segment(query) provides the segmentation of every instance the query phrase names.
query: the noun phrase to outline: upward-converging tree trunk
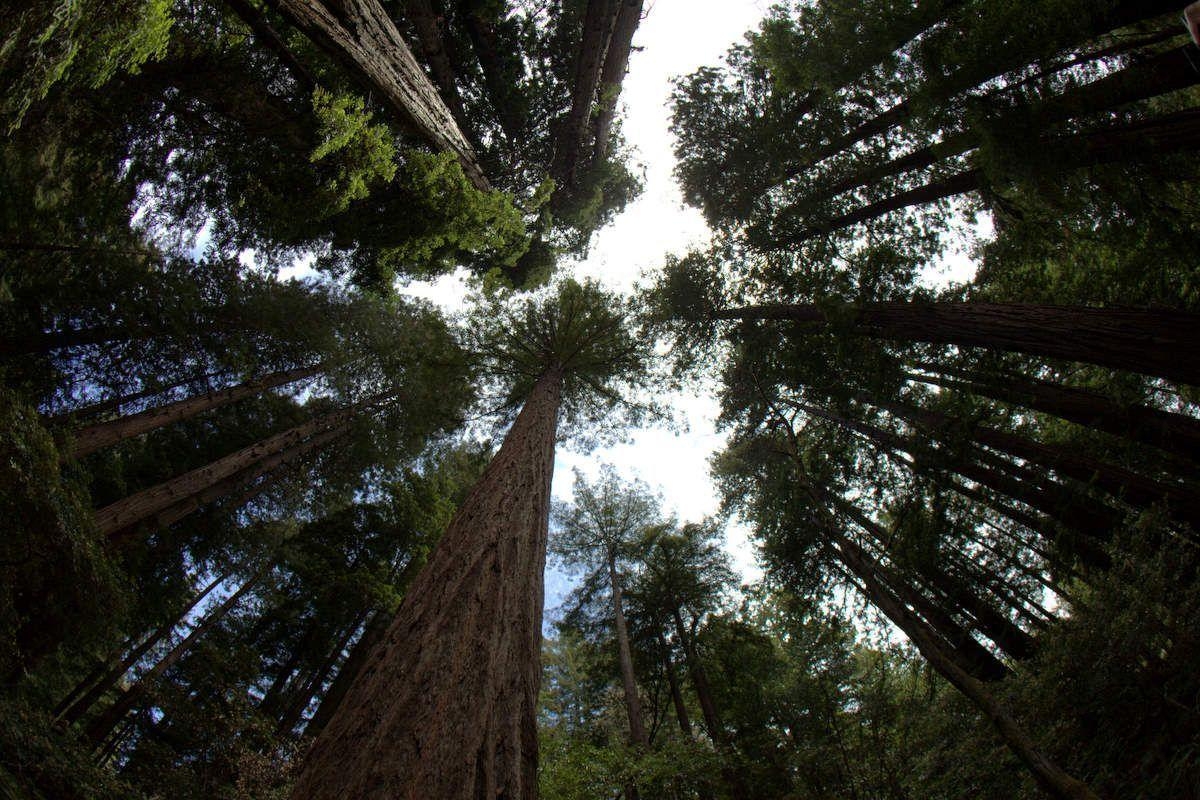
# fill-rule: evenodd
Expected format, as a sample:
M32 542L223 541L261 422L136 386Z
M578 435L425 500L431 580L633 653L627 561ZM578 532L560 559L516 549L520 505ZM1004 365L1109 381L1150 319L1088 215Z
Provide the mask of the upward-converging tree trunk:
M194 643L217 624L268 572L264 569L246 581L241 586L191 630L189 634L175 646L134 684L120 693L114 703L89 724L85 731L85 736L96 748L101 745L120 721L150 690L154 682L159 679L188 652Z
M226 389L213 391L127 416L87 426L74 433L70 456L80 458L104 448L159 428L258 394L269 389L295 382L319 374L323 369L320 365L281 371L263 377L250 380Z
M865 569L858 577L872 602L909 637L932 667L976 705L994 724L1005 743L1030 770L1040 785L1055 797L1065 800L1099 800L1089 787L1046 758L1038 749L1035 743L981 681L967 673L948 653L930 628L885 589L881 581ZM843 537L834 535L834 541L845 541Z
M1110 434L1151 445L1162 450L1194 460L1200 458L1200 420L1185 415L1168 412L1142 405L1119 403L1093 391L1008 375L996 378L947 370L943 367L938 369L949 377L943 377L910 373L906 376L912 380L979 395L1044 413Z
M610 552L607 561L612 597L615 629L618 645L620 666L627 713L630 727L630 739L635 746L645 749L649 749L649 740L644 723L641 704L634 672L630 640L623 607L623 598L620 578L617 571L615 553Z
M684 656L688 672L700 706L705 728L712 742L727 759L732 756L733 751L720 718L712 693L707 673L696 649L694 640L685 623L680 608L676 605L671 611L676 631ZM722 776L733 800L746 800L749 796L745 783L739 770L731 764L727 763L722 768Z
M632 40L641 19L643 0L620 0L620 6L602 68L599 86L600 106L592 125L594 146L591 163L598 164L607 157L611 129L616 113L619 96L632 49Z
M587 124L600 82L605 55L609 47L621 0L588 0L583 23L583 37L577 54L570 110L557 135L553 177L562 185L570 186L574 184Z
M467 176L480 189L488 189L489 185L471 146L435 87L426 76L383 7L375 0L270 0L271 4L315 42L344 63L354 75L368 87L377 92L399 117L438 150L454 152Z
M188 502L192 498L220 486L223 492L232 490L237 486L244 471L267 459L279 457L290 449L319 437L326 437L332 432L343 430L352 420L361 406L356 406L321 416L244 448L209 464L110 504L95 513L97 528L102 535L110 537Z
M723 320L786 320L851 334L886 339L970 346L1082 362L1160 377L1184 383L1200 384L1200 360L1194 357L1200 350L1200 315L1188 312L1153 309L1099 308L1008 303L895 301L848 305L831 312L814 304L770 304L715 310L711 317Z
M317 738L291 795L296 800L383 800L433 798L440 800L533 800L537 791L537 698L540 680L539 654L551 476L563 373L556 365L541 376L492 462L461 506L404 600L381 645L375 650L328 725Z

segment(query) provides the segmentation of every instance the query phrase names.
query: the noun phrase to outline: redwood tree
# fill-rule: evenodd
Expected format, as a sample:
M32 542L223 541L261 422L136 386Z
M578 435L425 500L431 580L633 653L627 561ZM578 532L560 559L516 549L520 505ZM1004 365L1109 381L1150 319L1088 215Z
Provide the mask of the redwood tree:
M620 403L619 385L646 375L646 346L629 333L621 302L592 286L567 282L554 297L507 307L496 299L471 327L482 372L494 376L511 409L523 399L523 405L496 456L456 513L384 636L309 753L292 794L298 800L329 798L535 798L537 793L537 740L536 707L540 676L541 617L551 478L560 418L595 428L603 412Z

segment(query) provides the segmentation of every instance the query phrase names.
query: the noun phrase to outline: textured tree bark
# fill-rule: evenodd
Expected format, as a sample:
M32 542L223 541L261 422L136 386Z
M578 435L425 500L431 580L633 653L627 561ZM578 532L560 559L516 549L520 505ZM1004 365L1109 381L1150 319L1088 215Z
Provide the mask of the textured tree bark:
M228 575L221 575L196 594L177 617L156 629L139 644L129 649L122 659L119 654L106 665L107 669L99 673L93 682L85 682L60 703L55 712L56 720L67 726L73 725L108 691L153 647L186 620L193 610L219 585L227 579Z
M610 43L606 52L599 82L599 94L600 106L592 125L594 147L593 145L592 164L599 164L607 157L611 128L615 118L618 101L632 49L632 39L641 20L643 0L620 0L620 6L615 21Z
M1200 314L1172 310L1080 307L1012 303L892 301L845 306L831 313L814 304L766 304L713 311L711 317L723 320L787 320L817 326L818 330L829 330L877 338L969 346L1082 362L1159 377L1200 386L1200 360L1194 357L1200 350Z
M471 146L436 89L422 70L385 10L376 0L269 0L271 5L316 43L342 62L354 76L380 95L401 121L407 123L436 150L454 152L467 176L478 189L485 190L490 188Z
M1121 404L1092 391L1011 376L993 380L987 376L959 374L960 380L909 373L908 377L912 380L970 393L1048 414L1096 430L1149 445L1194 461L1200 460L1200 420L1138 404Z
M264 569L246 581L200 623L134 684L123 691L109 708L95 718L85 729L84 736L95 748L99 748L109 736L115 727L125 716L146 694L151 686L185 655L194 643L221 620L228 611L239 602L244 595L257 584L268 572Z
M169 516L173 507L193 510L191 501L219 485L223 492L232 490L243 478L240 474L273 457L279 457L317 436L326 436L342 431L358 411L357 407L327 414L260 441L206 465L125 498L95 512L98 532L110 537L165 512ZM232 485L228 480L236 477L240 479Z
M972 701L993 724L1004 742L1031 772L1039 784L1054 797L1066 800L1099 800L1097 796L1086 784L1070 775L1040 752L1035 743L981 681L968 674L946 653L935 635L920 619L886 591L878 579L869 573L860 577L871 601L906 634L934 669Z
M544 569L554 448L563 374L556 366L539 379L497 454L459 509L405 598L383 642L376 648L304 762L292 795L295 800L423 800L430 797L440 800L535 800L537 793L537 704Z
M266 390L314 376L323 370L322 365L282 371L244 382L239 385L171 403L135 414L88 426L75 432L69 457L80 458L104 448L198 414L224 406L244 398L254 396Z
M560 186L574 186L588 120L595 102L605 55L609 47L621 0L588 0L584 20L583 35L576 61L571 108L558 133L552 174Z

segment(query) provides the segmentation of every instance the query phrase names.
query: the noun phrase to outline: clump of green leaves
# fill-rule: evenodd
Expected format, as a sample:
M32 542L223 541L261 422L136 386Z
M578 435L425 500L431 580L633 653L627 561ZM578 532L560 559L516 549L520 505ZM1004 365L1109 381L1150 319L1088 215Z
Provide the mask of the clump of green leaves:
M386 125L373 122L373 115L366 108L362 98L348 94L334 94L318 86L313 95L313 108L318 124L317 134L319 141L310 156L310 161L329 174L323 185L328 216L345 211L353 201L366 198L375 184L391 182L397 171L395 146Z
M91 0L42 0L38 2L19 4L25 8L0 12L0 27L8 32L0 41L0 85L3 89L0 113L9 132L18 127L32 104L45 98L56 84L69 83L94 88L100 87L121 71L136 72L141 65L165 53L172 24L172 0L118 0L111 2Z
M480 191L468 180L453 153L434 154L414 150L407 152L397 180L412 202L406 220L396 220L413 234L400 245L386 249L379 260L392 271L418 275L435 275L452 268L463 254L484 256L490 266L513 266L528 247L524 217L507 193Z
M61 473L59 453L49 433L41 425L36 411L10 391L0 389L0 517L6 521L6 534L0 542L0 672L13 678L69 635L97 628L99 610L109 621L119 616L125 600L112 565L92 527L87 491Z

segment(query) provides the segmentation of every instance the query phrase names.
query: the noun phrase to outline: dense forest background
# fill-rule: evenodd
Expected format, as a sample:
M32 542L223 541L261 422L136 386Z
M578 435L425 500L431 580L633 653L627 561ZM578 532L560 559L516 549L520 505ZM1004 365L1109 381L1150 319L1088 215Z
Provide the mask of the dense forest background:
M0 512L0 795L19 799L204 798L812 799L1200 797L1200 263L1196 255L1200 193L1200 53L1174 3L1151 0L817 0L777 4L725 59L677 79L670 104L679 187L713 232L706 244L667 256L627 295L566 273L643 187L619 102L647 4L632 0L20 0L0 8ZM722 506L712 517L679 519L654 489L607 466L577 473L568 501L550 501L556 445L587 453L641 424L683 424L664 400L716 386L725 445L709 464ZM449 312L397 288L462 270L470 297ZM731 521L749 530L764 574L745 583L722 540ZM551 636L541 636L546 561L574 579ZM969 260L973 278L949 285L929 275L949 258ZM308 262L312 278L283 279Z

